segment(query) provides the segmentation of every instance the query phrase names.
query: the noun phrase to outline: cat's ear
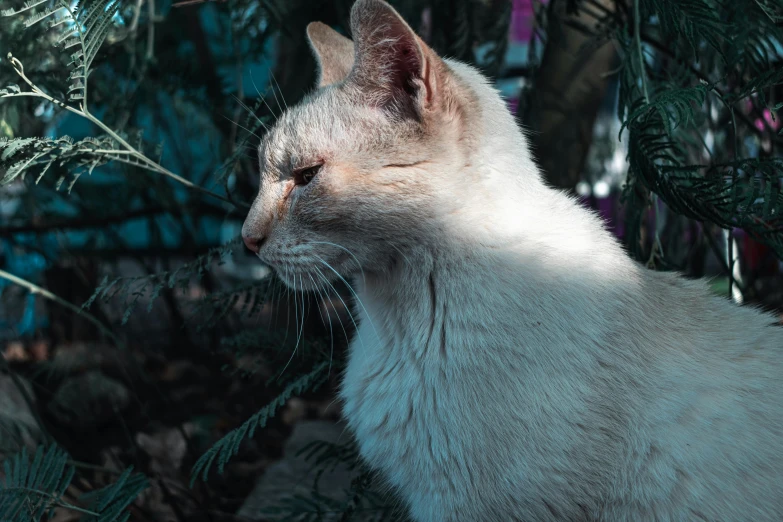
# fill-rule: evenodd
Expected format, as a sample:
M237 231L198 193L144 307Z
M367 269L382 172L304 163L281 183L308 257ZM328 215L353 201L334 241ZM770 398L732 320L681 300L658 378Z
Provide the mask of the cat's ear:
M318 88L343 81L349 74L354 64L354 45L352 41L322 22L313 22L308 25L306 30L308 41L318 64L318 77L317 84Z
M399 14L385 2L380 0L357 0L351 11L351 29L356 49L356 61L349 81L355 82L374 105L403 109L413 109L417 116L432 107L437 96L438 74L441 69L440 59L415 33Z

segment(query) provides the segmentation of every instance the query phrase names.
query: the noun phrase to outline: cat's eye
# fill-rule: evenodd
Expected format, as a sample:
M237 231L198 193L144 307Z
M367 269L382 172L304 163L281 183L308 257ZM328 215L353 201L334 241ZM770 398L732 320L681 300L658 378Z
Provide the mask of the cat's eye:
M294 181L296 185L305 185L309 184L312 180L321 170L323 166L322 164L319 164L301 169L295 170L293 174Z

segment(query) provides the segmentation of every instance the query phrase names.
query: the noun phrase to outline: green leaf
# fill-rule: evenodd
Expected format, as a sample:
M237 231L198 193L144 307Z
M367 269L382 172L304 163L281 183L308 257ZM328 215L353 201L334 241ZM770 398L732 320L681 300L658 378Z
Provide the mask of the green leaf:
M69 464L69 455L54 444L47 447L39 446L31 461L26 448L6 459L3 464L5 476L0 486L0 519L4 522L40 522L55 507L76 511L82 514L81 521L92 522L118 522L127 520L129 514L126 509L147 486L147 479L140 475L131 475L132 468L124 471L113 485L84 494L81 499L86 507L72 505L64 499L65 492L71 483L75 473L75 468Z
M301 394L306 390L313 390L320 386L327 378L326 371L328 367L328 362L321 362L314 367L312 371L299 377L286 386L281 394L237 428L228 433L203 455L199 459L193 467L191 479L191 488L201 473L203 481L207 479L208 473L215 460L217 460L219 473L222 473L227 462L238 453L241 444L245 438L252 438L256 430L265 426L268 419L293 396Z

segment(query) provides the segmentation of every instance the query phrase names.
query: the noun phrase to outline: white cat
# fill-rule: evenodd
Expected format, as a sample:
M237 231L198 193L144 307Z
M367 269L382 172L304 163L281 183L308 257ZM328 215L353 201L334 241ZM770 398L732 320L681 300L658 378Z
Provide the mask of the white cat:
M704 283L647 270L629 259L598 218L567 195L544 185L524 138L496 91L472 67L438 57L389 5L379 0L358 0L351 11L352 42L319 22L308 26L308 36L319 63L319 89L281 116L259 146L261 189L242 229L247 243L291 288L312 290L334 281L355 277L359 329L351 348L341 393L345 415L365 459L397 489L416 521L487 521L594 520L613 521L678 520L767 521L783 519L783 328L773 326L774 317L710 295Z

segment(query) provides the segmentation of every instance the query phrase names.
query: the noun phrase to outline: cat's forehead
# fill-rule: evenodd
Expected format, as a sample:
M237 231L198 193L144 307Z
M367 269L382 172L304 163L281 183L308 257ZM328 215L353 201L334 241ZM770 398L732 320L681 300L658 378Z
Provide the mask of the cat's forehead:
M313 154L319 151L351 149L362 146L368 142L378 143L380 136L389 134L383 130L391 124L377 111L355 102L350 95L337 89L320 89L282 113L262 140L258 150L261 158L273 163L285 162L293 155L302 155Z
M308 96L298 104L287 109L277 118L274 124L261 142L260 148L265 148L272 152L277 148L290 146L292 142L300 142L325 131L334 124L334 118L340 107L334 100L335 96L317 92ZM341 108L342 112L346 110L346 106Z

